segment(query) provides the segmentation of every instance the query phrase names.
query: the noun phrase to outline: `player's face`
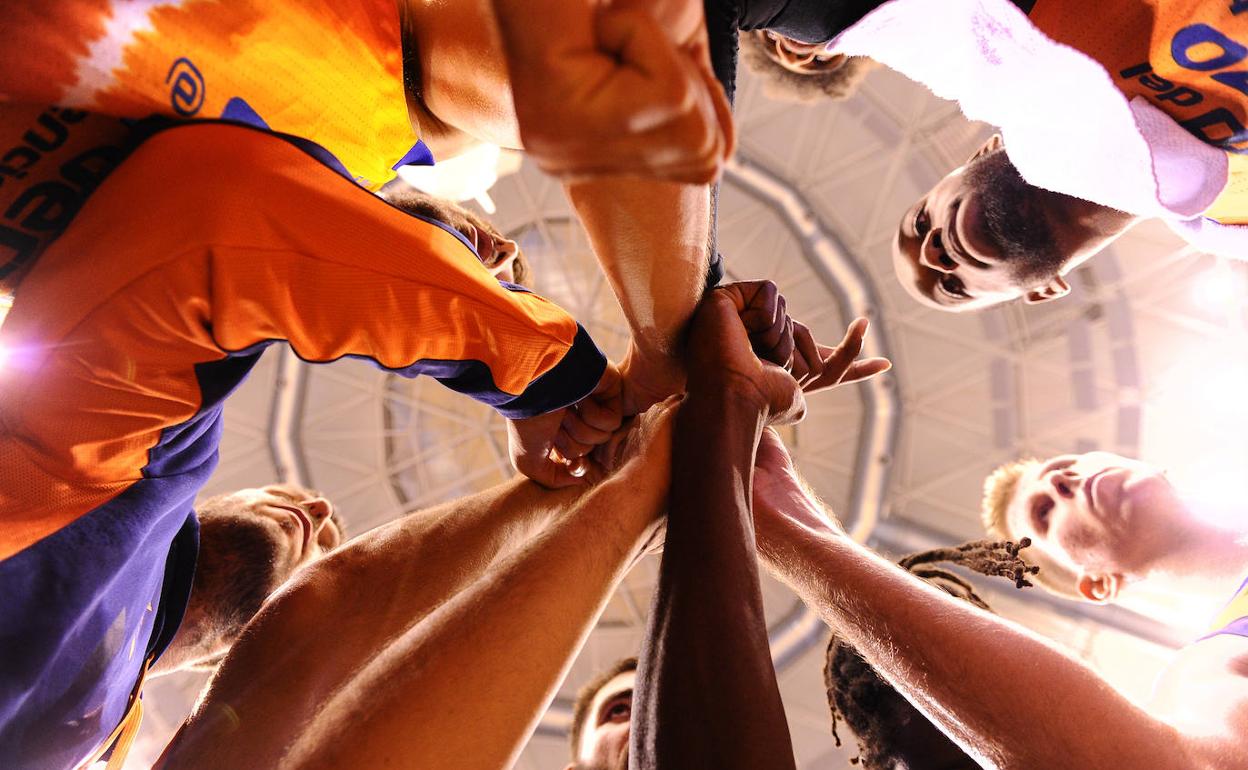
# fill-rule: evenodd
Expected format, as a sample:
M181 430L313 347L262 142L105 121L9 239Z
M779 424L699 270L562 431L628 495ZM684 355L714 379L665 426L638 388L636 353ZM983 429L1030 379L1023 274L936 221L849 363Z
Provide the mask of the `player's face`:
M1012 278L1012 272L986 233L978 192L965 183L963 166L944 178L902 216L894 240L893 252L895 273L905 289L922 304L946 311L974 310L1022 297L1023 291Z
M636 676L635 671L626 671L613 678L596 694L586 715L586 722L581 734L577 767L586 770L627 770L633 692Z
M293 485L276 484L261 488L245 489L234 493L238 503L237 511L264 529L277 546L276 568L286 574L319 558L339 545L344 537L335 518L333 505L318 493Z
M843 54L828 53L825 42L813 43L806 43L782 36L770 31L758 30L753 32L763 43L763 49L771 60L791 72L802 75L827 73L838 69L844 65L847 57Z
M492 230L466 220L459 228L472 244L481 262L494 277L502 281L515 283L515 263L520 251L515 241L506 238Z
M516 242L505 237L487 220L468 209L445 200L420 192L410 192L399 198L399 207L409 212L434 219L459 232L473 248L479 260L494 277L510 283L516 283L516 263L520 256L520 249Z
M1077 572L1142 576L1173 548L1187 521L1187 511L1162 471L1139 461L1106 452L1092 452L1083 454L1058 456L1026 471L1020 479L1007 513L1007 523L1016 538L1031 537L1035 548Z

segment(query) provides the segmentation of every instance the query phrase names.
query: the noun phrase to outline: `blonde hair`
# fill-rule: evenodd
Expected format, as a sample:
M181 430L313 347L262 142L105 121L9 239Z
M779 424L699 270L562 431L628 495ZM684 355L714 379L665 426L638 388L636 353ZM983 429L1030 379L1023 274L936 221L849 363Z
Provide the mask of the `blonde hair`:
M1041 465L1041 461L1033 457L1006 463L998 467L985 479L981 507L981 516L984 527L990 537L1002 540L1018 540L1018 535L1011 530L1008 520L1008 511L1016 495L1019 483L1024 473ZM1028 564L1037 566L1041 569L1031 580L1055 595L1080 601L1084 598L1077 588L1078 576L1074 571L1044 554L1036 547L1020 555Z

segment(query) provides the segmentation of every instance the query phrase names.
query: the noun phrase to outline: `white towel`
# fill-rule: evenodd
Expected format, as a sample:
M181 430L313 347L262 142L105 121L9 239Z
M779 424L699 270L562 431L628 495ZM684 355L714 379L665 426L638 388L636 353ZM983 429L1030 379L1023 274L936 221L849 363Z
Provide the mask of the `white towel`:
M957 101L967 118L990 123L1000 129L1012 162L1031 184L1143 216L1160 217L1198 249L1248 259L1248 226L1226 226L1200 216L1227 184L1226 153L1189 134L1163 112L1140 97L1128 101L1101 64L1084 53L1046 37L1010 0L889 0L829 43L830 51L870 57L925 85L940 97Z

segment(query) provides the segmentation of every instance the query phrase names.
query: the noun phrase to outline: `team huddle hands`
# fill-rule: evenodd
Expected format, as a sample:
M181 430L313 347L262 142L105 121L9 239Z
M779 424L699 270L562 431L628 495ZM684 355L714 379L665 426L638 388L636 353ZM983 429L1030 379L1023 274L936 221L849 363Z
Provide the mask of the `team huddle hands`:
M831 347L817 343L808 327L789 316L786 301L772 281L764 280L735 283L715 289L704 299L691 324L687 356L691 391L704 388L723 388L756 400L767 415L767 422L780 424L800 421L805 413L805 396L840 384L860 381L887 370L892 365L884 358L859 359L867 329L866 319L855 319L838 345Z
M860 382L888 370L892 364L885 358L860 358L868 326L866 318L854 319L837 346L819 344L808 327L787 314L787 301L771 280L738 282L713 289L703 299L690 322L684 359L687 376L687 392L728 394L749 404L767 424L798 423L806 413L806 396L842 384ZM600 478L614 463L604 463L603 457L615 457L615 449L603 449L609 444L616 448L635 424L621 394L626 383L615 365L609 363L595 391L572 407L535 418L509 422L513 461L517 469L542 485L555 488L585 484Z
M864 353L868 318L850 319L839 341L820 340L768 279L717 285L743 244L717 238L717 186L738 141L731 111L740 59L771 101L842 100L878 60L965 104L1011 139L992 138L900 215L892 240L892 271L915 302L948 313L1066 296L1071 272L1162 205L1161 190L1200 190L1171 225L1195 246L1248 254L1247 171L1233 156L1248 102L1234 80L1248 49L1248 14L1225 0L992 0L946 5L842 0L270 0L264 3L45 2L1 4L0 139L8 178L0 194L0 454L0 769L333 767L512 768L610 605L622 601L647 627L633 666L614 669L573 707L570 770L784 770L797 767L776 666L760 580L766 569L834 631L823 676L833 714L857 734L861 768L1248 768L1248 531L1189 507L1160 470L1103 451L1003 464L984 482L983 539L886 560L859 542L890 480L880 454L859 458L846 528L803 480L777 428L802 422L816 393L885 373L891 362ZM272 344L290 364L366 360L401 378L430 377L506 418L512 475L484 490L476 482L497 469L477 451L437 460L461 464L453 485L426 486L421 447L438 429L411 419L377 425L379 473L339 488L348 520L310 482L340 483L301 461L297 430L272 457L275 480L222 444L228 399ZM1143 705L1073 656L992 612L971 584L941 563L1100 604L1136 586L1225 608L1207 634L1181 651ZM485 144L525 153L561 187L601 271L586 299L608 286L627 326L628 350L610 362L573 313L534 290L534 272L554 268L548 287L573 284L553 263L535 264L485 216L414 188L431 180L397 172L436 159L435 187L475 194L491 185ZM1107 75L1078 102L1095 147L1110 147L1100 116L1126 115L1129 144L1150 149L1143 212L1112 209L1089 181L1136 179L1116 152L1103 168L1054 161L1044 188L1034 170L1064 113L996 97L992 69L1039 56L1012 93L1044 95L1076 51ZM217 670L159 759L139 730L148 679L188 668ZM635 606L629 570L662 547L649 613ZM903 532L905 513L877 538L886 549L927 534ZM818 146L807 164L846 162L871 157ZM206 495L237 473L264 485ZM871 86L872 110L905 93ZM774 637L811 639L805 618ZM862 260L884 243L872 234L851 255ZM535 223L551 217L526 181Z

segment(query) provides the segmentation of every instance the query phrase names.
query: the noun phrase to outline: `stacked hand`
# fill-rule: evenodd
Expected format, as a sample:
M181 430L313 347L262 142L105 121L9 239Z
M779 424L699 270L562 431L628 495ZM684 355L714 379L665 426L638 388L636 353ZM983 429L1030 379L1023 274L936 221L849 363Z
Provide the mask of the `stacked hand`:
M691 325L689 341L689 392L710 388L728 388L745 397L757 399L756 406L767 411L769 422L792 422L802 418L805 408L804 395L845 383L860 381L887 370L891 363L879 358L859 360L867 327L866 319L854 320L839 345L830 347L818 344L807 327L793 320L787 313L786 302L770 280L735 283L716 289L705 298Z
M621 405L621 381L618 367L609 363L594 391L574 406L535 417L508 421L510 453L515 469L547 488L559 488L588 483L599 475L587 456L597 446L607 443L621 427L623 416Z
M807 327L788 316L785 301L771 281L738 282L714 290L704 298L689 327L687 363L689 392L727 392L752 404L771 423L797 422L804 415L806 394L871 377L890 368L889 361L879 358L859 359L868 324L864 318L853 321L838 346L819 345ZM617 367L610 364L593 392L574 406L541 416L509 422L511 454L515 468L542 485L554 488L590 483L611 470L619 443L629 426L628 387Z
M605 174L639 174L674 181L703 184L716 178L734 143L733 127L727 98L711 70L700 1L678 0L647 4L580 2L576 0L493 0L503 39L522 140L528 153L548 173L566 180Z
M752 491L752 508L760 535L767 531L767 527L779 518L788 518L812 529L839 528L839 523L828 518L826 510L806 487L795 469L792 459L778 434L768 427L763 433L756 451Z

